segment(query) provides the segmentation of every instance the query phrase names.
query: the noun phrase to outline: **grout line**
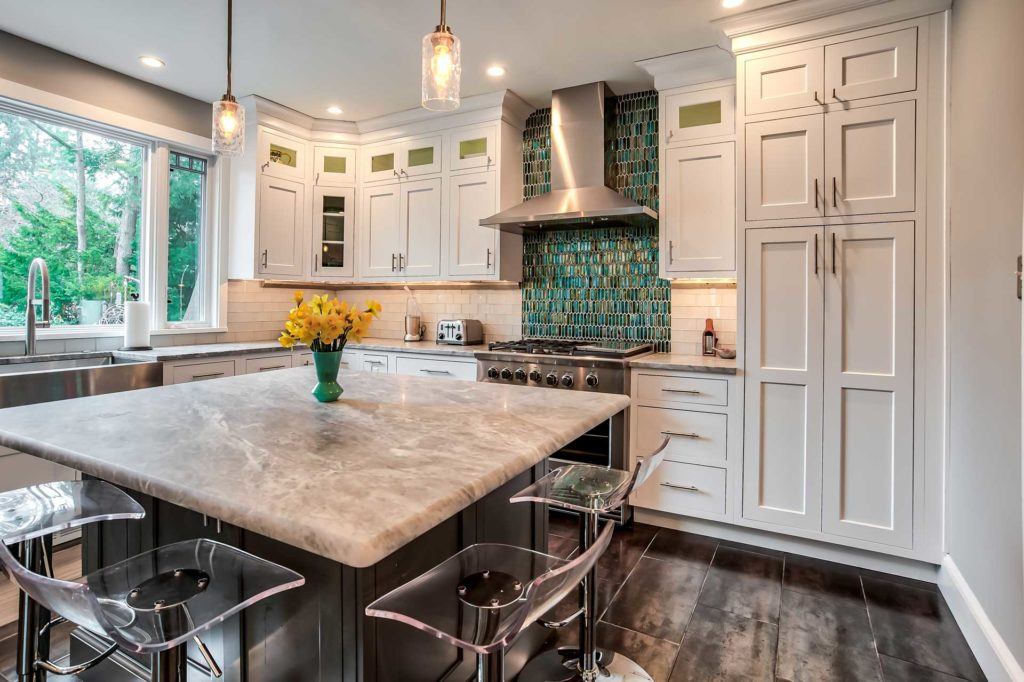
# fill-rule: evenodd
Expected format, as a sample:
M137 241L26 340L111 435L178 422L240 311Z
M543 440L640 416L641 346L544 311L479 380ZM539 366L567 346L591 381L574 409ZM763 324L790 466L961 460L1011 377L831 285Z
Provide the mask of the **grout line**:
M772 667L772 679L777 678L777 673L779 658L779 654L782 630L782 619L781 617L783 600L785 596L785 591L786 560L789 555L784 553L782 559L782 563L780 579L780 597L779 608L777 616L776 644Z
M626 626L611 622L612 621L601 620L600 623L613 627L637 634L643 637L667 643L679 649L680 644L675 642L630 628Z
M669 677L671 677L678 663L682 650L682 646L690 626L697 607L702 605L700 603L700 598L702 594L719 548L721 542L717 542L704 577L702 581L688 619L686 624L683 629L678 646L676 658L673 661L669 671Z

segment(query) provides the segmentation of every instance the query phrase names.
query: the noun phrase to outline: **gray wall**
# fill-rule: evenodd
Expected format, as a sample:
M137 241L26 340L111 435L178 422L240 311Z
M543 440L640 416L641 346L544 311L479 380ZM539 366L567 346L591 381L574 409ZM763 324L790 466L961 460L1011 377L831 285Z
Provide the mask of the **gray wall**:
M1024 62L1024 3L1020 0L955 0L952 19L949 207L950 211L950 442L947 484L947 546L950 554L1018 662L1024 663L1024 557L1022 553L1021 389L1021 308L1014 291L1014 258L1021 252L1024 193L1024 92L1020 73Z
M42 90L209 138L211 126L210 104L130 77L5 32L0 32L0 77Z

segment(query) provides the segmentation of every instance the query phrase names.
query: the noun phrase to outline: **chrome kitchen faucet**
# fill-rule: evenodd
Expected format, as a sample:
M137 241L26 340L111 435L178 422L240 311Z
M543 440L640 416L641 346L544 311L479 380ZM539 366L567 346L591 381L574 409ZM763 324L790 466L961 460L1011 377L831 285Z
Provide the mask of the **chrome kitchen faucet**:
M41 258L34 258L28 270L26 309L26 322L25 355L32 355L36 354L36 328L49 328L51 324L50 315L50 292L48 267L45 260ZM42 282L42 299L34 298L37 273L41 274ZM35 305L42 305L42 319L36 320Z

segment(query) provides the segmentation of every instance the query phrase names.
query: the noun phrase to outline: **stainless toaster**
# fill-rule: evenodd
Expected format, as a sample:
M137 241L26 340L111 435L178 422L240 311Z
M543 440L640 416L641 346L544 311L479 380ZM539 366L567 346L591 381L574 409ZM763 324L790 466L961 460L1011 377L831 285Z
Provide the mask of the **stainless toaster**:
M469 319L446 319L438 321L436 331L436 340L437 344L468 345L479 344L483 342L482 324L479 320Z

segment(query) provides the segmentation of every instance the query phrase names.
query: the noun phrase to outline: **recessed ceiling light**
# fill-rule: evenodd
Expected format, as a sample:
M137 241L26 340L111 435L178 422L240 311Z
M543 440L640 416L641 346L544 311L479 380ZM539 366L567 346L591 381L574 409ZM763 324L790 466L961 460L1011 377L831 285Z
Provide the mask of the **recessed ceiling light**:
M327 108L327 112L333 115L338 115L343 113L342 107L336 106L331 106Z
M501 77L505 75L506 71L505 67L498 65L493 65L488 67L486 71L487 75L491 77Z
M139 57L139 61L144 65L151 68L161 68L165 66L165 62L157 57L144 55Z
M722 7L726 9L730 9L738 7L743 4L744 0L722 0L721 3Z

